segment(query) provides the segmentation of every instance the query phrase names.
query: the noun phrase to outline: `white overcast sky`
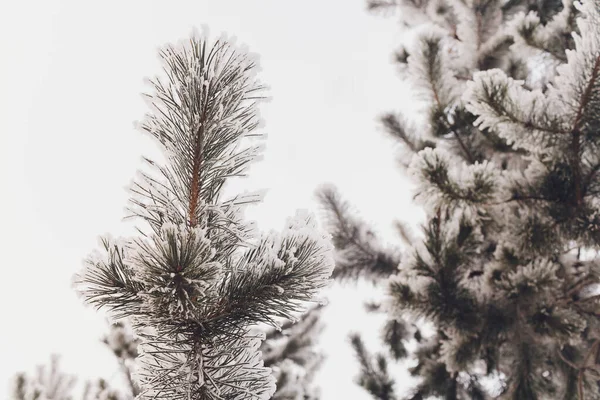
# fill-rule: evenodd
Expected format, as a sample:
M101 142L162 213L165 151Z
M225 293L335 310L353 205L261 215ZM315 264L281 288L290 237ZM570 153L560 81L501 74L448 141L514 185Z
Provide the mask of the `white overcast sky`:
M98 245L97 236L109 232L116 236L130 233L132 228L121 221L128 196L125 188L141 164L141 156L156 153L153 142L134 129L132 122L141 118L146 110L140 94L147 89L142 78L159 73L157 47L187 36L194 26L208 25L213 35L228 32L261 56L261 79L270 86L271 102L262 106L268 137L264 160L251 169L251 178L235 184L241 189L269 189L264 202L246 213L264 229L278 228L299 208L317 211L313 190L323 183L334 182L378 230L389 234L393 218L414 220L419 211L411 205L411 192L396 165L394 146L377 128L376 119L382 112L407 107L410 101L391 63L391 54L398 44L398 29L393 18L384 19L367 14L363 0L279 0L103 1L99 2L42 0L38 1L4 1L0 6L0 130L1 222L0 259L0 390L5 393L7 380L16 370L31 370L54 352L62 354L64 370L86 377L111 377L118 370L110 353L98 342L107 324L94 310L84 307L69 285L73 274L81 268L83 258ZM320 340L329 357L320 373L323 400L370 398L351 381L358 369L346 340L348 330L362 330L373 348L378 345L379 318L364 315L361 301L368 289L361 285L358 289L332 290L326 323L328 328Z

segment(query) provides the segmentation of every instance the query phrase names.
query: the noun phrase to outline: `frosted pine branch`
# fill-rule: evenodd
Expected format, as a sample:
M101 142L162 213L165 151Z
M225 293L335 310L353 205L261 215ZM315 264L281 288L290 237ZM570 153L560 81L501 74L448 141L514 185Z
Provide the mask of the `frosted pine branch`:
M255 57L235 47L225 37L212 42L196 34L186 41L165 47L161 52L165 77L150 80L153 91L146 98L151 110L139 126L157 141L165 156L165 164L147 160L151 172L142 172L132 186L131 213L152 229L139 226L141 236L121 240L103 239L104 253L95 253L77 279L78 289L88 303L108 311L115 318L129 318L140 341L140 355L134 378L141 386L140 397L158 399L269 399L276 389L270 369L265 367L259 349L261 337L251 334L250 327L258 323L267 323L277 327L279 318L291 318L326 285L334 266L328 236L320 231L310 215L301 213L289 220L281 234L257 235L253 225L243 220L243 206L261 199L253 194L222 200L222 188L227 178L243 175L249 163L259 155L260 147L251 143L259 134L258 102L262 97L262 86L256 79L257 64Z

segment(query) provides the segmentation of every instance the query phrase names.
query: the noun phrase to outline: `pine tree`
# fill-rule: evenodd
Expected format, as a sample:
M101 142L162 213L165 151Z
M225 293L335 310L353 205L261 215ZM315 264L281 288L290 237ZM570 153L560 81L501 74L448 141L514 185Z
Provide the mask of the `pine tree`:
M190 40L160 50L165 76L150 81L153 92L145 96L151 109L138 127L155 139L165 155L162 161L146 160L149 171L140 173L132 185L130 216L140 221L138 237L114 239L102 237L102 251L91 254L77 280L77 287L87 303L107 310L115 320L129 319L140 342L135 381L140 388L139 398L173 399L269 399L275 391L274 379L269 368L264 366L259 349L262 337L251 332L253 326L263 323L277 327L279 319L292 318L327 282L333 266L328 236L319 231L313 218L304 212L288 220L283 232L259 235L253 225L243 220L243 207L261 200L256 194L246 194L224 199L223 187L230 178L243 175L249 165L260 153L260 146L252 144L259 136L258 102L263 98L263 87L256 79L257 65L254 57L224 38L211 42L195 33Z
M368 2L371 10L399 9L404 25L417 32L414 47L399 50L395 59L424 106L422 121L412 121L400 112L384 115L381 125L403 145L402 163L417 185L416 200L425 207L427 218L420 235L415 238L400 224L400 236L408 243L400 257L385 248L333 189L322 191L337 252L337 273L353 277L363 275L388 282L388 301L379 307L391 317L383 335L391 354L371 356L358 337L351 338L362 366L359 383L377 399L395 399L403 396L387 369L388 359L413 359L410 372L420 380L404 398L483 399L600 399L599 270L600 220L598 216L600 97L600 2L590 0L580 3L568 0L394 0Z

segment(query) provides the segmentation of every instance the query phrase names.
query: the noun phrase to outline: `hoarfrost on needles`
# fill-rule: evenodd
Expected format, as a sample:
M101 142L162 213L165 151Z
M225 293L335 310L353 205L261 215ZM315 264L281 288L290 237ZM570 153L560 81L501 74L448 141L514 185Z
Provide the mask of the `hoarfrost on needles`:
M301 310L301 303L313 300L316 293L328 283L333 267L332 248L328 235L319 230L314 217L302 212L287 221L283 232L257 236L253 226L243 220L243 206L261 200L257 194L243 194L228 200L221 200L223 188L230 177L242 175L261 153L263 146L245 142L261 135L256 130L262 125L256 104L264 87L256 80L256 57L225 39L207 42L195 32L191 39L161 49L161 57L166 77L150 80L154 93L145 96L150 111L138 126L155 139L163 151L164 163L144 159L151 168L149 172L139 172L131 187L130 214L148 224L151 230L128 242L118 244L108 237L103 242L105 253L94 253L77 283L87 302L129 319L141 341L138 376L142 386L142 396L184 400L190 398L270 399L275 390L274 379L269 368L264 367L259 350L260 338L250 333L250 326L257 323L275 324L275 318L295 319L293 313ZM108 340L115 346L119 338L113 337Z

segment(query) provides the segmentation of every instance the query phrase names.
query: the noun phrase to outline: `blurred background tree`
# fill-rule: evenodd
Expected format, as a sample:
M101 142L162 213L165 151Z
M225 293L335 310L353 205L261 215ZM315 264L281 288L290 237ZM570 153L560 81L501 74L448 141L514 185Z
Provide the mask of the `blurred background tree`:
M350 338L362 368L357 382L376 399L488 399L598 399L598 262L597 173L600 163L597 140L600 99L600 23L598 2L546 1L445 0L401 1L368 1L369 10L398 15L409 37L394 56L402 76L413 85L413 96L424 106L418 116L394 112L381 117L381 126L401 144L400 165L415 179L417 202L425 207L428 219L417 235L400 222L397 229L404 245L389 251L335 190L328 186L321 191L336 249L336 276L354 280L363 277L387 284L387 301L369 306L390 316L382 336L388 348L387 354L369 354L358 334ZM390 360L407 362L418 383L405 392L388 372Z

